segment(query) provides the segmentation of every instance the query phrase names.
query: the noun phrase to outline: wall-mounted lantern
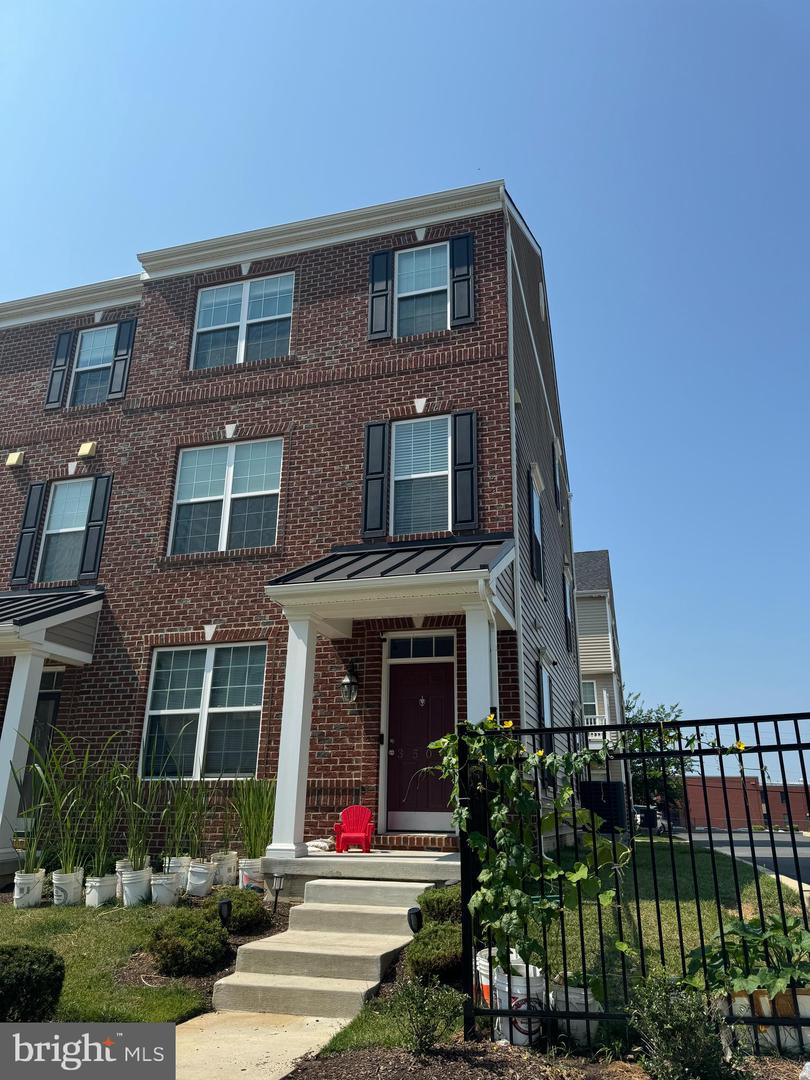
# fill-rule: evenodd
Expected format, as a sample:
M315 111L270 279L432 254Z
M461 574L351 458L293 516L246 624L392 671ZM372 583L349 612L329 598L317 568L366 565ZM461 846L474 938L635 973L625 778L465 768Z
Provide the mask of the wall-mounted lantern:
M342 701L347 704L352 703L357 699L359 684L356 668L354 661L350 661L347 666L346 671L341 681L340 688Z

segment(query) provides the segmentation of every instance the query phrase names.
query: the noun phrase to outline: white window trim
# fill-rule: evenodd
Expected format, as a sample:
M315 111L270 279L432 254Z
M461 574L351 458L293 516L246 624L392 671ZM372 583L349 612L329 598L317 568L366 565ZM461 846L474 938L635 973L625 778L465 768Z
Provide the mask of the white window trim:
M594 721L598 715L598 704L596 683L595 680L588 679L584 679L580 681L583 688L586 684L592 685L594 698L593 702L586 702L583 693L582 696L582 713L583 719L587 719L590 714L586 713L585 709L586 705L593 706L594 712L592 715Z
M45 519L37 560L36 571L34 577L34 583L42 583L40 578L47 537L53 535L59 535L78 532L87 533L87 523L93 499L93 477L82 477L69 480L63 480L52 482L49 486ZM87 517L83 526L57 529L48 528L53 502L54 494L57 488L71 484L85 483L90 480L90 497L87 508ZM77 574L81 567L77 567Z
M540 667L542 715L538 715L538 723L539 727L549 729L553 727L553 712L551 707L553 704L553 682L551 673L548 669L545 664L541 662Z
M432 529L428 532L448 532L452 530L452 449L452 426L450 414L444 414L439 416L421 417L406 420L396 421L392 424L391 439L391 486L389 516L389 536L413 534L398 534L395 530L395 518L396 486L398 481L447 476L448 483L447 526L443 529ZM396 427L429 422L436 420L445 420L447 425L447 456L448 465L446 470L427 472L414 473L397 478L396 473Z
M280 494L284 464L284 439L279 437L241 442L189 447L182 448L177 460L171 524L167 555L174 556L213 554L213 552L200 552L174 553L173 549L178 505L188 505L202 503L223 502L217 552L252 550L245 548L230 549L226 546L229 528L232 502L242 499L276 494L279 498L276 525L276 533L272 544L277 543L278 533L278 519L280 511ZM178 501L177 495L179 484L182 457L184 453L202 450L214 450L226 447L228 451L226 465L225 484L223 496L190 498ZM237 447L268 442L278 442L282 448L278 487L273 489L268 489L232 494L234 460Z
M444 247L446 252L447 274L447 283L444 289L447 299L446 312L447 316L445 330L450 329L451 315L451 283L450 250L449 241L430 244L395 251L394 281L393 285L394 303L394 325L393 334L394 338L399 338L398 317L400 299L424 295L429 295L443 291L441 288L434 288L415 290L399 293L398 289L399 273L399 260L401 255L409 253L415 250L426 250L433 248ZM416 335L405 335L409 337Z
M209 706L211 690L215 649L259 646L265 649L264 678L266 678L267 662L267 641L200 643L189 646L169 646L153 649L138 767L139 775L142 779L161 781L160 777L145 776L144 772L146 744L150 715L183 715L195 711L189 708L154 710L150 709L150 704L158 654L169 652L187 652L205 649L206 654L200 705L198 711L198 722L192 774L184 779L214 782L221 780L241 780L249 777L229 774L213 777L203 777L202 771L208 727L208 718L211 713L242 711L253 711L259 713L259 727L257 749L257 763L252 774L255 778L258 765L258 749L261 744L262 730L262 716L264 705L264 679L262 687L262 702L257 706L229 707L213 707Z
M74 395L77 371L85 372L99 370L106 368L111 372L115 353L115 341L113 345L113 356L108 363L92 365L79 369L78 362L81 350L81 341L86 334L108 329L111 325L117 327L119 323L109 323L101 325L90 327L80 331L74 347L71 368L70 382L68 390L67 403L67 408L75 408L88 407L83 403L74 403L73 397ZM108 381L108 389L102 401L106 401L109 394L109 379Z
M239 331L235 365L222 365L228 367L241 365L245 363L247 328L250 325L292 318L295 302L295 288L296 284L294 271L286 271L281 273L242 281L226 282L200 288L198 292L195 313L194 331L189 365L191 370L208 370L195 367L197 339L199 335L237 327ZM292 289L291 308L288 314L251 319L247 318L249 304L250 286L256 283L281 277L292 277ZM227 323L200 329L199 322L202 295L207 291L241 284L242 295L239 321Z
M535 501L533 497L530 513L530 526L532 537L538 541L541 555L541 577L534 580L545 590L546 585L545 578L543 523L542 493L544 488L544 484L536 466L533 464L531 468L532 482L537 499L537 505L540 517L535 522Z

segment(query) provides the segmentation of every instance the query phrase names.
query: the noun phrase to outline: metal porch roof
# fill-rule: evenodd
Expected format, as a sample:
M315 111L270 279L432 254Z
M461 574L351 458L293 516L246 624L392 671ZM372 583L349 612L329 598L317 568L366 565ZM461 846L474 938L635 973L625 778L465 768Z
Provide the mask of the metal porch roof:
M100 600L104 594L102 590L74 590L70 591L48 590L0 593L0 625L29 626L54 616L76 610L78 615L80 609Z

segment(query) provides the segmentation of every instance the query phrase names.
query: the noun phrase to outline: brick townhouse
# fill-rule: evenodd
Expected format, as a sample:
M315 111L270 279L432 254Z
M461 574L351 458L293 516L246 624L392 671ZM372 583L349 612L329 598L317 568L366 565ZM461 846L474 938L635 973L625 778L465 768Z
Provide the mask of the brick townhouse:
M343 805L359 801L372 808L381 843L438 845L450 830L446 786L422 773L429 740L496 707L501 717L534 724L568 723L580 710L568 477L540 249L500 181L141 254L142 274L0 304L0 571L7 583L0 597L0 804L4 820L0 849L8 855L19 803L10 770L25 763L28 737L44 747L53 725L96 742L116 734L119 753L149 776L177 775L232 782L249 775L279 777L272 855L301 856L306 839L326 834Z

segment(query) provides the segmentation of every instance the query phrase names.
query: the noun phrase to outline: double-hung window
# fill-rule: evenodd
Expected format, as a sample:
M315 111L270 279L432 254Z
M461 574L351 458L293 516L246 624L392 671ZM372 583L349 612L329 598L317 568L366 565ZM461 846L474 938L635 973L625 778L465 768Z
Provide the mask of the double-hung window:
M107 400L110 384L110 378L115 351L118 324L83 331L80 333L73 375L73 383L69 402L74 406L95 404Z
M39 582L75 580L79 574L94 485L92 477L78 480L59 482L52 485L49 498L38 571L36 577Z
M294 284L294 274L288 273L249 281L203 289L199 292L193 352L192 367L198 369L247 363L288 355L289 351Z
M214 646L156 650L154 656L142 755L142 774L150 778L164 777L213 778L254 776L256 769L266 656L265 645L252 644L235 646Z
M583 680L581 686L583 710L583 718L586 725L593 726L596 722L597 714L596 683L592 680Z
M532 470L529 475L528 489L529 501L531 560L532 574L542 587L544 587L544 564L542 507L540 486L537 478Z
M450 463L452 459L450 416L396 422L393 427L391 535L398 535L449 530L451 518Z
M574 639L573 603L572 586L567 574L563 573L562 580L564 608L565 630L566 645L569 652L573 651Z
M395 273L396 291L396 317L395 336L404 337L428 332L448 329L450 317L449 306L449 244L441 243L397 252Z
M178 554L245 549L272 546L276 541L282 455L282 439L272 439L182 450L179 458L170 554Z

